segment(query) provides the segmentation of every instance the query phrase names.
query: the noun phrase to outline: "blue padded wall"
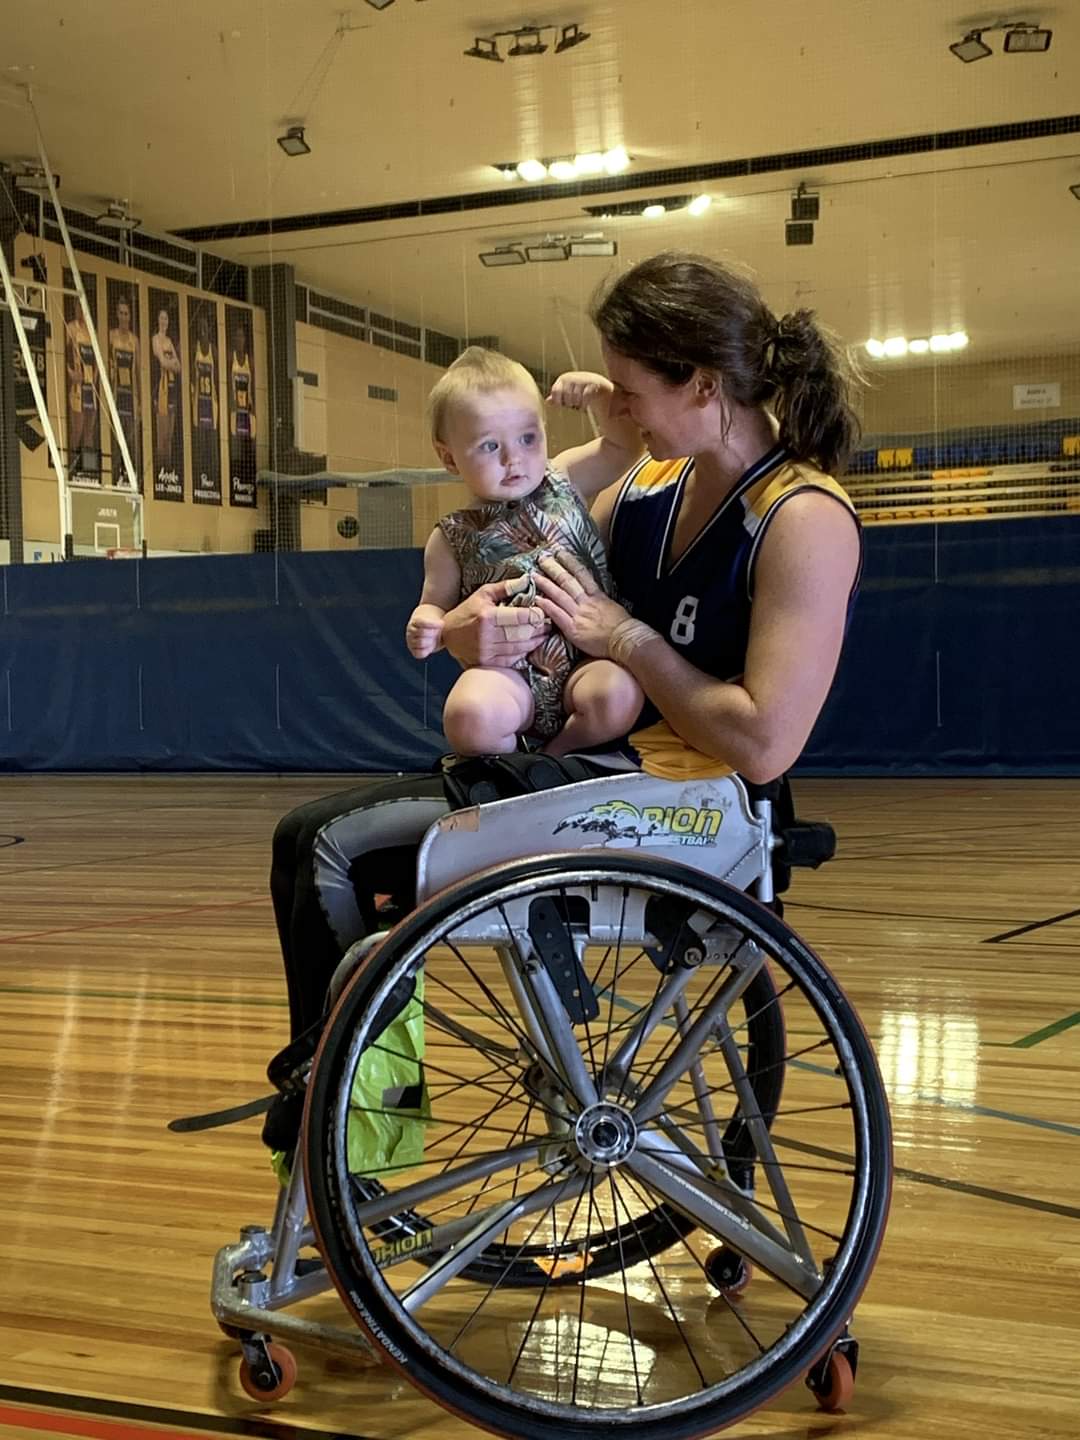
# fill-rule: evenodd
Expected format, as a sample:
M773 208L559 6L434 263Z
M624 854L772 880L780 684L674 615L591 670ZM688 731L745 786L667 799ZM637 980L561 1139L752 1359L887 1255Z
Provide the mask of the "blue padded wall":
M1065 517L991 523L983 521L868 529L863 582L835 685L799 767L802 772L925 773L1080 774L1080 668L1075 659L1080 618L1080 521Z
M0 768L7 770L217 770L363 772L427 769L442 749L441 703L457 669L445 655L417 664L404 649L404 625L421 587L421 552L408 550L206 557L0 568ZM1080 668L1075 659L1080 618L1080 529L1073 519L871 528L866 535L866 572L836 684L799 769L809 773L1080 773Z
M404 627L421 585L421 553L412 551L219 556L106 563L86 562L5 568L0 628L0 764L8 770L291 770L376 772L427 768L441 749L441 702L456 669L446 656L422 665L412 660L404 646Z

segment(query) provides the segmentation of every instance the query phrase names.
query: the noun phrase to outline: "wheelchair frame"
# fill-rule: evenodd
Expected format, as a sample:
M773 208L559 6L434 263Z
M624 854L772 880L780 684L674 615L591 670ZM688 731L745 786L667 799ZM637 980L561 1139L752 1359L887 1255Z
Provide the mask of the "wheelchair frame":
M774 853L785 845L785 835L774 833L772 800L764 793L753 798L739 777L679 782L660 780L637 771L617 771L598 778L447 814L417 837L417 913L445 888L510 860L560 854L569 866L579 866L592 856L627 853L669 862L772 903ZM238 1241L219 1250L214 1263L210 1308L225 1333L242 1344L241 1381L248 1394L271 1401L287 1393L295 1374L294 1361L271 1338L285 1338L370 1360L375 1351L361 1332L287 1313L287 1309L334 1286L323 1258L303 1259L301 1251L317 1244L298 1152L286 1185L280 1190L271 1226L245 1225ZM857 1363L857 1344L845 1328L809 1367L807 1382L824 1408L836 1408L848 1399ZM350 948L333 982L331 1000L336 1001L369 954L387 938L381 933L363 938ZM592 1088L577 1059L563 1051L551 1057L552 1036L542 1024L532 1027L537 1052L560 1066L575 1068L586 1091ZM810 1291L814 1283L800 1276L800 1263L775 1253L772 1261L793 1289ZM455 928L455 936L485 941L482 910L475 924ZM793 862L814 864L831 854L828 832L817 857ZM542 975L548 1005L560 1003L548 977ZM749 965L741 973L744 987L753 976ZM693 1219L692 1198L685 1212Z

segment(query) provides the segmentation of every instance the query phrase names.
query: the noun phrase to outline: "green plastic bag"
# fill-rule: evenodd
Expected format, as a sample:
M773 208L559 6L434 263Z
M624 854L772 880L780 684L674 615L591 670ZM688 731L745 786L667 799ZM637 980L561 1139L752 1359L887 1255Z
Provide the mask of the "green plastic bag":
M350 1174L373 1178L417 1164L423 1159L425 1128L431 1117L429 1096L424 1075L423 971L418 971L412 998L362 1055L353 1082L347 1126L347 1164Z

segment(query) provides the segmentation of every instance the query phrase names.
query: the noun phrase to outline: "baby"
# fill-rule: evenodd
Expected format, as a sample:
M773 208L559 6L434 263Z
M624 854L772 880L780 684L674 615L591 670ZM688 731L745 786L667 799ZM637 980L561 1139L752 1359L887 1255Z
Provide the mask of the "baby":
M434 447L446 470L460 478L475 498L469 507L443 517L425 545L422 599L407 622L406 639L411 655L422 659L440 647L444 615L481 584L531 574L543 558L565 550L585 564L608 594L612 590L603 544L585 503L621 476L641 452L640 434L629 420L608 417L612 385L602 376L576 371L557 379L548 402L575 409L594 406L601 429L600 438L565 451L548 463L540 391L526 368L497 352L473 346L465 350L433 388L428 404ZM504 753L515 750L519 734L537 738L548 753L560 755L622 737L629 731L643 704L642 692L631 674L608 659L583 659L556 630L514 668L469 668L459 676L447 697L443 720L447 743L460 755ZM531 604L531 588L524 588L512 603Z

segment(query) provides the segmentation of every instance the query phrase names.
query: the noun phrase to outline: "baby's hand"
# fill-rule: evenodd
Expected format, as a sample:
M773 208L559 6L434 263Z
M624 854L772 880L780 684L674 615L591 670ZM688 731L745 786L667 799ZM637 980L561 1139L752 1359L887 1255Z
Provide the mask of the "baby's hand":
M564 373L555 381L547 398L548 404L578 410L583 410L598 401L606 401L612 392L611 382L605 377L592 372L573 371Z
M411 655L417 659L427 658L439 647L443 625L443 620L418 615L414 612L406 627L406 644Z

